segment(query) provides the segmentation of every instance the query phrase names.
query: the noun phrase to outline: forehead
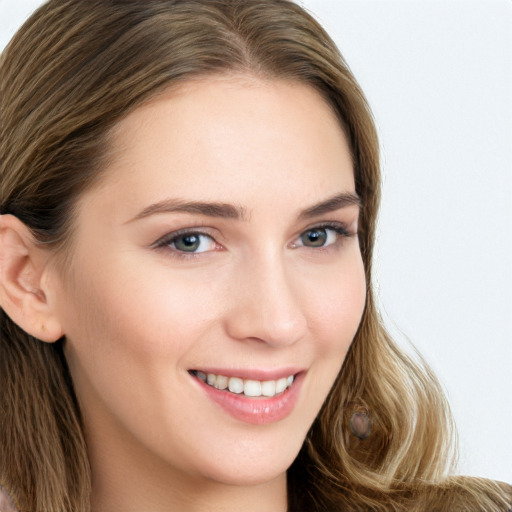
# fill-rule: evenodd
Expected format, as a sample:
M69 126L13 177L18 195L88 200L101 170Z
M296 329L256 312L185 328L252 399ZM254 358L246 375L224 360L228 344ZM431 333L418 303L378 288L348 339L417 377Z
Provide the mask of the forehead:
M170 196L190 199L235 202L249 208L264 198L282 202L285 198L303 201L309 197L328 196L335 192L354 192L352 160L346 138L337 117L321 94L313 88L299 83L232 76L228 77L212 77L189 82L167 91L132 112L117 125L110 135L111 159L100 187L112 198L123 199L128 207L164 199Z

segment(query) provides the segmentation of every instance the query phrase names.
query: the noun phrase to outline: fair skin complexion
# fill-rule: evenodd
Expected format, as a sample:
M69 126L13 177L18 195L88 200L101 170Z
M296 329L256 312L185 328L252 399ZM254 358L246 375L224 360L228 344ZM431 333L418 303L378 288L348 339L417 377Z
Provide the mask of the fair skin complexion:
M72 266L65 274L36 248L21 223L7 215L2 220L2 237L28 262L32 253L34 272L20 272L20 258L4 257L3 267L18 270L2 271L2 303L25 329L47 342L66 335L65 351L83 413L93 475L93 512L177 511L286 511L286 475L339 372L362 315L365 299L365 277L356 231L359 214L349 147L334 113L317 92L304 85L232 75L190 82L149 101L122 120L112 134L112 158L100 183L80 197L72 243ZM256 417L254 421L231 414L205 392L206 386L191 371L213 369L227 373L272 378L279 374L294 374L295 382L284 392L297 396L283 418ZM20 300L14 291L33 296Z

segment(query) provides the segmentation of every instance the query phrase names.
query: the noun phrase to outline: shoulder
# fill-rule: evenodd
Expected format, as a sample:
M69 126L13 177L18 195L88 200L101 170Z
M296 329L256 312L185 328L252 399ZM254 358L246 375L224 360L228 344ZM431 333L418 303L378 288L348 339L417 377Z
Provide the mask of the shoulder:
M0 484L0 512L19 512L14 503L14 500L7 490Z

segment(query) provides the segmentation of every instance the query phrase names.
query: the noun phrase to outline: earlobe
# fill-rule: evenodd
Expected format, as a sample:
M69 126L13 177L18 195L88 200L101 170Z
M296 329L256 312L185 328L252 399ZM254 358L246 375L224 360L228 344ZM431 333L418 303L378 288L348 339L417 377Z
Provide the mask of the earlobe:
M38 247L30 230L18 219L11 215L0 215L0 305L5 312L15 323L29 334L45 342L54 342L63 336L61 324L49 303L45 286L44 277L49 257L48 252Z

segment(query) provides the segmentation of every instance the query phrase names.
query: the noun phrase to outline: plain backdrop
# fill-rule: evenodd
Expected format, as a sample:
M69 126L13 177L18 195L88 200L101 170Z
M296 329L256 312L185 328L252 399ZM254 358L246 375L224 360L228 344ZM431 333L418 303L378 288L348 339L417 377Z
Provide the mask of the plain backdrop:
M373 109L381 139L384 178L383 201L380 219L376 261L378 292L383 315L390 330L404 344L413 343L436 371L450 399L460 432L460 473L490 477L512 483L512 49L512 0L306 0L299 2L314 13L335 40L365 92ZM0 49L4 45L40 0L0 0Z

